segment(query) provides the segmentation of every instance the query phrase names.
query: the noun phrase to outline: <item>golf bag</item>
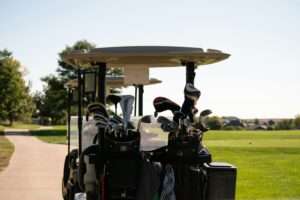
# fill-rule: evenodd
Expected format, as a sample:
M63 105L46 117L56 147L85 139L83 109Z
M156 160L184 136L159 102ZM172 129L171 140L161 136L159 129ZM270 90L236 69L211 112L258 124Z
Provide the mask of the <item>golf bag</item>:
M105 199L109 200L128 199L132 200L136 199L137 188L138 184L140 167L142 159L139 152L140 144L140 136L139 132L132 130L129 129L125 130L119 130L127 133L120 133L121 137L115 137L115 134L110 133L106 132L104 135L103 148L102 152L105 158L103 164L104 166L102 174L102 187L101 196Z

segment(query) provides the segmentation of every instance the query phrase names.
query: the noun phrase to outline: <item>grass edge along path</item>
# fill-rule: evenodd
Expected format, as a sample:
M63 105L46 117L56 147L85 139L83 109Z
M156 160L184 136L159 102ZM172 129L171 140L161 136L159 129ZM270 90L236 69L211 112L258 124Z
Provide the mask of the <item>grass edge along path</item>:
M4 135L3 128L2 130L0 126L0 172L5 168L8 166L10 159L14 151L14 146Z
M54 126L50 129L42 130L32 130L30 131L31 135L35 136L39 139L44 142L55 144L66 144L67 140L67 133L66 128L63 124L62 126Z

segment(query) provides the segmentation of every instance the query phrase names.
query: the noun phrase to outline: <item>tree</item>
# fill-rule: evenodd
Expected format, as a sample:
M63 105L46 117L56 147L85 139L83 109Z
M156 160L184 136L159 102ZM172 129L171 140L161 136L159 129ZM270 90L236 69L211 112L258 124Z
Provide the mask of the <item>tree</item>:
M65 88L64 87L64 83L57 77L52 75L45 77L41 80L47 84L44 88L44 95L37 95L35 98L37 108L38 106L40 116L45 117L50 117L53 124L58 124L63 123L65 119L65 115L67 104L67 92Z
M300 129L300 115L297 115L294 120L294 125L296 129Z
M85 40L79 40L74 45L68 46L57 54L59 55L57 72L58 74L57 76L51 75L44 77L41 79L45 84L44 88L43 93L36 93L34 97L34 101L38 112L35 112L36 116L39 116L43 118L50 118L53 124L63 123L64 122L67 105L67 91L64 86L67 81L71 79L75 79L77 75L73 67L67 63L63 62L63 55L72 51L75 50L87 51L95 48L95 45Z
M77 41L74 45L70 46L66 46L66 48L61 51L58 55L59 55L58 64L59 66L57 70L58 73L60 78L64 81L68 80L73 79L76 77L76 72L72 66L67 63L63 61L63 55L75 50L84 51L88 51L96 47L95 44L91 43L86 40L79 40L81 41Z
M78 40L74 45L70 46L66 46L66 48L61 51L58 55L59 55L58 64L59 66L57 70L58 74L62 81L65 81L76 78L76 72L72 66L67 63L63 61L63 55L75 50L82 51L89 51L95 48L97 46L96 45L86 40ZM107 74L110 75L119 75L123 74L123 72L121 68L111 68L107 70Z
M221 118L220 118L216 116L212 116L214 117L209 117L206 122L207 125L210 129L215 130L220 130L222 127L223 126Z
M32 99L29 93L29 87L26 85L22 75L21 69L21 65L19 61L12 57L12 53L6 50L2 50L4 51L0 51L0 58L1 56L0 65L0 120L8 120L10 125L12 125L14 121L20 119L24 119L30 117L33 109Z
M2 60L6 58L8 58L12 56L12 52L10 52L6 49L5 49L1 51L0 52L0 60Z
M88 51L96 47L94 44L89 42L86 40L79 40L74 45L70 46L66 46L66 48L62 50L59 54L58 64L59 66L57 70L58 75L56 76L52 75L42 78L42 80L45 84L44 91L43 89L43 94L38 94L34 97L36 106L39 111L39 117L50 117L53 123L57 123L62 122L65 116L67 105L67 92L64 86L67 81L73 79L77 77L76 71L74 67L63 61L63 55L70 52L74 50L84 51ZM107 74L112 75L119 75L124 72L119 68L115 68L107 70Z

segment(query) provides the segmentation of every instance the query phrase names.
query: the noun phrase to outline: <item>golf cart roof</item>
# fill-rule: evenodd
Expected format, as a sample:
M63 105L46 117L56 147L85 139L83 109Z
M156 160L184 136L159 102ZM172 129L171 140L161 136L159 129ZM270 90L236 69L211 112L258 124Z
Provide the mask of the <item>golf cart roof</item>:
M205 52L202 48L186 47L162 46L126 46L124 47L116 47L96 48L89 51L73 51L64 55L63 54L64 61L70 64L76 68L88 68L97 63L106 63L108 67L122 67L126 68L132 65L140 65L140 67L144 67L148 68L153 67L172 67L181 66L188 62L192 62L198 65L203 65L215 63L223 60L231 56L218 50L208 49Z
M120 87L126 87L130 85L124 83L124 76L106 76L106 82L109 86L113 88ZM78 84L78 80L76 79L71 79L73 80L69 80L65 85L66 87L71 88L77 88ZM142 85L149 85L158 84L162 82L162 81L155 78L150 78L148 83Z

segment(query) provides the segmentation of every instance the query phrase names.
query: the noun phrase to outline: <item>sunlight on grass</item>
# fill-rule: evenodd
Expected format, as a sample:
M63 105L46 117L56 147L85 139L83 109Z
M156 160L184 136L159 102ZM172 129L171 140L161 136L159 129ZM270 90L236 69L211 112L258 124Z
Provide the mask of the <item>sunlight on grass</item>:
M205 135L204 142L208 147L213 156L213 161L225 161L233 164L238 167L237 199L241 200L248 199L300 199L300 168L297 166L300 166L300 131L228 131L211 131Z
M21 129L27 129L32 130L37 129L41 126L40 125L34 124L27 124L19 122L15 122L12 126L8 126L7 124L2 124L1 123L0 128L2 127L3 129L6 128Z
M0 171L1 171L6 167L8 166L9 162L10 159L14 151L14 147L12 143L4 136L3 135L3 128L0 127Z

